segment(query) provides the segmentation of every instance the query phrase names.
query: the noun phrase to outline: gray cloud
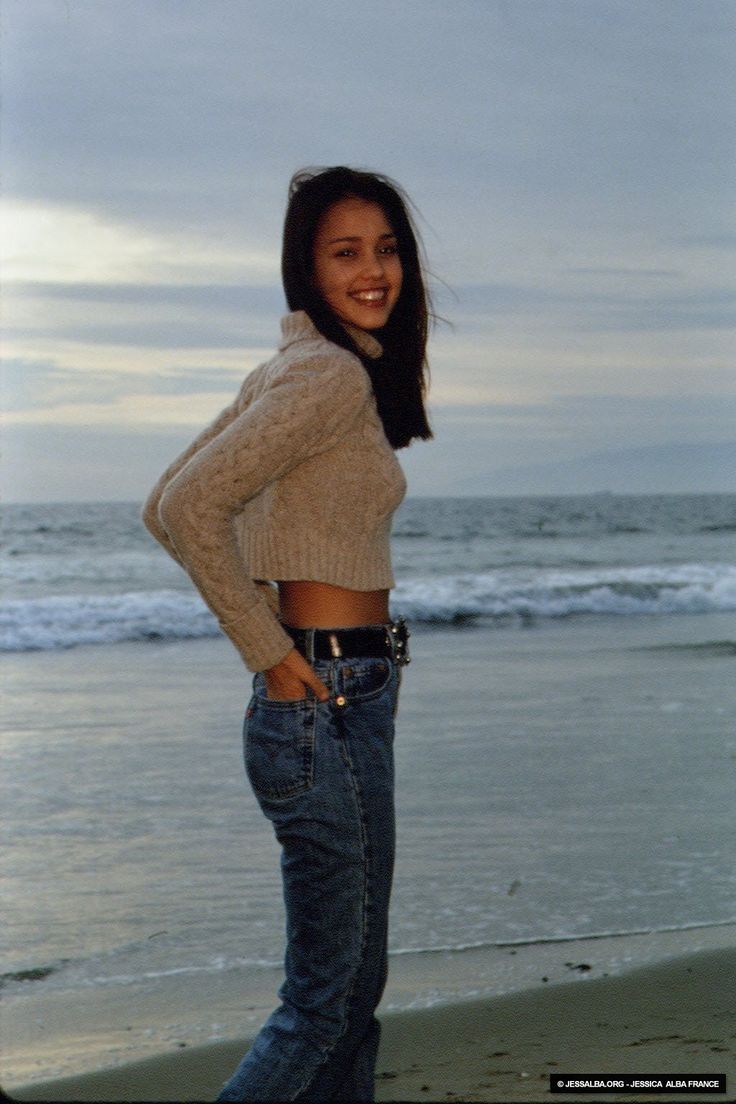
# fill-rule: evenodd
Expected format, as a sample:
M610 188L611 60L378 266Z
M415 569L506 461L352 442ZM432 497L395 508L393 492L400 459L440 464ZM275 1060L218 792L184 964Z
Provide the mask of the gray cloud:
M506 396L523 376L528 403L437 409L438 442L406 454L407 465L425 493L451 475L457 490L503 467L571 463L593 448L596 437L613 449L615 431L631 449L672 440L710 443L723 437L729 392L722 334L734 317L730 275L733 178L733 47L736 7L715 0L516 0L401 0L376 0L369 6L326 0L300 5L277 0L3 0L5 195L82 208L131 228L197 244L277 252L288 177L299 165L347 162L383 169L404 183L418 204L433 266L454 292L438 287L438 310L457 325L435 345L436 378L466 394L495 364ZM90 369L109 347L156 350L164 369L135 378L136 393L173 395L235 389L234 354L275 345L284 298L278 287L197 282L197 272L178 271L185 284L10 284L6 293L14 337L27 355L9 368L16 403L109 402L133 386L124 371ZM104 438L27 429L34 465L57 446L74 486L87 485L72 452L75 438L100 460ZM668 397L582 396L594 372L612 374L597 389L663 389L669 363ZM54 365L58 346L87 348L84 373ZM172 439L153 431L135 440L157 460ZM115 465L100 462L99 493L117 498ZM713 398L692 398L699 374L708 372ZM546 402L539 399L562 380L570 396ZM147 480L144 459L130 466L130 471Z
M583 271L575 285L555 288L516 284L487 284L457 287L453 298L443 295L443 308L452 319L453 314L463 318L464 322L482 328L489 317L509 318L517 313L532 315L537 322L578 331L618 331L719 329L732 327L735 321L736 293L731 287L704 287L696 291L688 289L686 280L680 280L683 290L673 290L671 278L663 278L661 290L642 289L635 278L639 273L602 273L615 277L605 289L599 281L593 288ZM655 275L648 272L647 277L653 281Z
M3 434L4 460L1 472L4 501L84 501L104 499L123 501L140 501L163 469L185 444L183 434L139 433L128 430L97 430L55 426L7 427ZM49 465L49 456L54 456L54 463Z
M260 222L284 188L287 171L302 163L345 159L397 165L429 200L437 187L453 208L470 197L533 215L528 202L542 202L541 212L574 207L578 215L613 203L625 220L640 206L653 218L708 195L723 208L722 184L733 164L721 106L729 101L733 13L726 4L674 0L574 2L476 3L435 0L376 0L369 8L325 0L304 6L261 0L66 0L10 0L5 4L6 146L13 153L8 190L92 202L142 220L168 221L197 210L211 227Z
M572 275L593 276L602 276L644 278L680 278L684 275L682 271L673 269L609 267L580 267L567 269Z
M108 344L133 348L166 349L188 349L209 348L230 349L259 343L249 336L245 325L223 325L222 321L184 318L178 319L149 321L145 316L132 321L117 323L112 319L101 322L91 319L87 322L78 321L68 325L57 322L52 329L57 340L82 341L103 346ZM48 335L49 327L42 326L27 326L24 331L26 338L42 337Z
M699 249L732 250L736 250L736 233L724 231L719 233L698 235L688 235L675 239L679 245L689 248Z
M107 344L162 349L243 349L270 346L274 339L274 321L286 310L281 287L238 285L175 285L62 283L22 281L7 281L4 287L5 316L11 317L18 303L32 303L32 317L21 326L24 339L50 337L102 346ZM46 311L44 304L59 304L62 310Z
M130 394L133 387L143 395L191 395L222 392L226 396L235 394L244 376L244 371L204 363L196 367L186 366L172 366L171 370L131 378L131 374L113 370L78 372L50 362L34 362L11 358L3 363L3 408L8 412L46 411L76 403L104 405ZM83 426L76 432L85 432Z
M496 494L567 493L605 489L626 493L732 490L736 468L736 443L733 439L733 427L736 422L736 396L722 393L709 396L696 394L671 396L576 395L551 397L546 403L451 405L433 412L435 439L430 446L413 447L401 456L414 494Z
M4 282L4 295L11 296L102 303L131 303L139 305L174 304L184 307L223 308L237 313L247 309L254 311L277 311L283 307L283 291L279 285L270 286L238 284L182 284L83 283L28 281Z

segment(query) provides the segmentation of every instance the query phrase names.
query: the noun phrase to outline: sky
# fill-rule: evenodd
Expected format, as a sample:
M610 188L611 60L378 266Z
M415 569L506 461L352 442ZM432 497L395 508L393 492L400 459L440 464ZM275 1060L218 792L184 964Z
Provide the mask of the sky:
M432 333L430 413L436 439L401 452L412 495L710 492L736 490L736 376L734 362L736 3L725 0L309 0L1 0L3 357L2 492L8 502L142 499L163 468L234 395L244 375L274 352L285 307L279 276L280 237L289 177L303 166L346 164L387 173L403 185L418 209L438 321Z

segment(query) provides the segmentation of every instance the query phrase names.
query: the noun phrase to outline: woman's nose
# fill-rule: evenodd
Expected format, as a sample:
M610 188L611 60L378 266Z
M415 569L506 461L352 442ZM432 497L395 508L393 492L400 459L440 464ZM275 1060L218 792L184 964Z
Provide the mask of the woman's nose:
M363 267L363 273L373 276L382 277L384 273L384 259L382 255L378 254L369 254Z

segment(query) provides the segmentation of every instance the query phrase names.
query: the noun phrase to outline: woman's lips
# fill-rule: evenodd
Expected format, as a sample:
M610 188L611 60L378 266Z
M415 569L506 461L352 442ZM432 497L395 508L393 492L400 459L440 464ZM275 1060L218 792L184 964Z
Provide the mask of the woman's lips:
M371 289L349 293L351 297L360 303L369 306L383 305L386 300L388 292L386 288Z

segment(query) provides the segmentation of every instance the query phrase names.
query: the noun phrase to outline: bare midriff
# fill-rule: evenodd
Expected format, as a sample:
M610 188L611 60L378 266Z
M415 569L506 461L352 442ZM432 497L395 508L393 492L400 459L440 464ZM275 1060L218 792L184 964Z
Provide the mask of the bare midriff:
M296 628L345 628L373 624L386 624L389 620L389 590L358 591L315 581L278 581L281 617L284 623Z

